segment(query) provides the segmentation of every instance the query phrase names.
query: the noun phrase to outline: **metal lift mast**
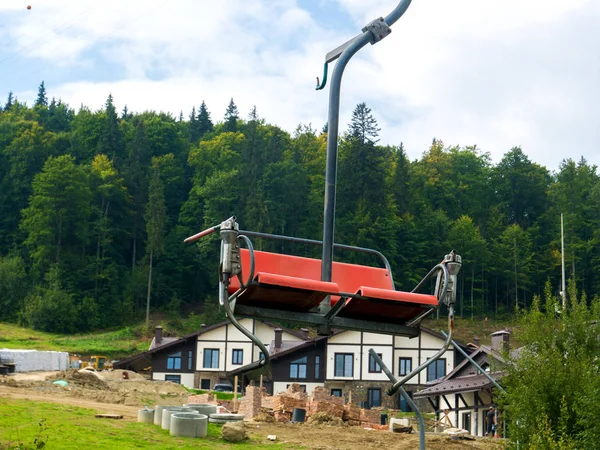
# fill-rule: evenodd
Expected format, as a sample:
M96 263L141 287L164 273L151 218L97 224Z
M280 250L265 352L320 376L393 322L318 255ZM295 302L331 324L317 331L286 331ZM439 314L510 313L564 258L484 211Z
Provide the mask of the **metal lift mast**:
M322 281L331 281L332 275L334 240L334 232L338 151L339 118L340 96L342 78L346 65L355 54L369 43L375 44L391 33L391 26L404 14L411 3L411 0L402 0L397 6L385 19L381 17L372 21L362 29L362 33L328 53L325 58L323 82L317 86L317 90L323 89L327 81L327 71L329 63L338 59L334 69L330 84L328 118L328 132L324 208L323 246L322 255ZM321 314L326 314L331 307L328 297L321 304L319 310Z

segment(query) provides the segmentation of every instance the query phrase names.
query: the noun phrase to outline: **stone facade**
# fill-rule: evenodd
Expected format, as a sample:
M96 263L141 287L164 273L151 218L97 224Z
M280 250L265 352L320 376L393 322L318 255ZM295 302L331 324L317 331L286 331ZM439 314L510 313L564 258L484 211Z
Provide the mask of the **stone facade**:
M218 384L220 380L224 375L223 373L219 372L199 371L194 372L194 389L201 389L201 379L209 379L211 384L211 388L216 384Z

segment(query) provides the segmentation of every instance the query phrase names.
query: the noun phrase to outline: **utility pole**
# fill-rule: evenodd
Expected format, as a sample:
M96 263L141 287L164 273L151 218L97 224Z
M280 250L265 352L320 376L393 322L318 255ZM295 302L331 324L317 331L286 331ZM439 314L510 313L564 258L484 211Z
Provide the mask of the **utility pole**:
M564 230L563 215L561 212L561 261L562 259L561 266L562 271L561 284L561 289L562 305L564 310L566 304L566 298L565 275L565 268L564 245Z

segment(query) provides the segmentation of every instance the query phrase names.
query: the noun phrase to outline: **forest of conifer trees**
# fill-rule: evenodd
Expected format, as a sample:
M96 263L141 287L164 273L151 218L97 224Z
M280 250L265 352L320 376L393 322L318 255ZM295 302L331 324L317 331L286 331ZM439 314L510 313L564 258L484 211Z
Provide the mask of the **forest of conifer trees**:
M244 229L316 239L321 239L326 142L326 130L318 131L310 125L300 125L292 134L266 122L254 107L247 115L239 112L232 98L221 121L213 119L204 101L186 117L148 111L141 113L117 112L110 95L102 110L94 111L85 106L75 109L47 95L43 82L34 105L30 107L10 95L0 110L0 321L18 322L43 330L67 333L127 323L144 317L148 298L151 311L197 311L206 301L215 302L218 245L211 239L186 247L182 239L235 214ZM555 172L531 161L520 147L510 148L496 165L485 151L474 146L448 147L435 138L419 159L409 160L400 141L396 147L379 145L376 115L363 103L356 106L349 127L340 139L336 225L336 242L374 248L383 252L390 260L398 289L409 289L453 247L464 257L458 288L458 314L467 317L502 316L530 306L534 295L542 293L548 280L557 295L560 283L560 213L564 214L567 275L591 298L600 288L600 184L596 166L566 157ZM358 263L359 256L339 253L335 259ZM296 253L316 257L314 248L295 248ZM273 249L273 242L256 242L258 249Z

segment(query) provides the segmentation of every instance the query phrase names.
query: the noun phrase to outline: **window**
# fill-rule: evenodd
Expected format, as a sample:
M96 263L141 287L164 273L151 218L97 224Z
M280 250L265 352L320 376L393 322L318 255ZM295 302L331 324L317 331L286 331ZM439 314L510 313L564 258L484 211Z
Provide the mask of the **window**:
M315 379L318 380L320 376L320 356L316 355L318 356L315 356Z
M399 357L399 375L404 376L402 375L406 375L410 373L412 369L412 358Z
M342 397L342 389L331 389L331 395L335 397Z
M382 371L381 367L380 367L373 356L369 354L369 373L381 373ZM382 358L382 354L378 353L379 358Z
M188 351L188 370L192 370L193 366L193 353L192 351Z
M179 384L181 384L181 376L179 375L165 375L165 381L170 381Z
M210 368L217 369L219 366L219 349L204 349L204 355L203 368Z
M369 388L368 391L368 402L369 408L382 406L381 405L381 389L379 388Z
M241 349L233 349L232 354L232 364L235 365L241 365L243 362L243 350Z
M200 382L200 389L205 390L210 390L211 382L211 380L209 379L201 379Z
M170 370L181 370L182 354L181 352L178 352L167 356L167 369Z
M339 377L353 377L353 361L354 355L349 353L336 353L335 356L334 372L334 376Z
M446 376L446 359L439 359L427 367L427 382L432 381L440 378Z
M399 398L399 409L403 412L412 412L411 408L402 395L400 395ZM413 393L408 391L407 392L408 396L412 399L413 397Z
M307 378L307 357L303 357L290 363L290 379L303 379Z

